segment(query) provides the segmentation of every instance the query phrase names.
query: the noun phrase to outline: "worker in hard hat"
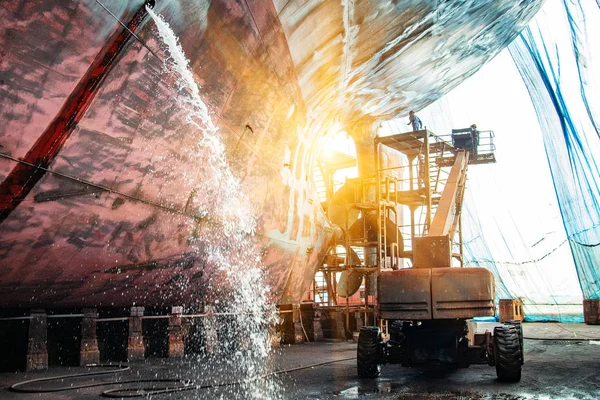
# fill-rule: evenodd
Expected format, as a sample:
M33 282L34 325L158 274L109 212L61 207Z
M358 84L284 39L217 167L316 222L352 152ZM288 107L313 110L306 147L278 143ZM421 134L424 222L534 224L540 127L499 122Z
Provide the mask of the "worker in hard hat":
M418 116L411 110L409 113L409 121L407 125L411 125L412 123L413 131L417 131L422 129L422 122Z
M473 155L477 156L477 154L479 143L479 132L475 123L470 126L472 138L472 143L473 147L472 151Z

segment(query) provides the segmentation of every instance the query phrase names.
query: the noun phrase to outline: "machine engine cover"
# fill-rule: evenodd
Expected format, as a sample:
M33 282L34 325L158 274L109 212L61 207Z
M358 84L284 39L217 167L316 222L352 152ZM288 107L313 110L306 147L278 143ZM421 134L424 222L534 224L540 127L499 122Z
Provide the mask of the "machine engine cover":
M495 316L495 310L494 300L495 296L494 276L486 268L408 268L395 271L382 271L379 276L378 285L378 298L381 318L391 320L463 319L467 319L480 316Z
M380 315L382 319L403 320L423 320L432 318L431 307L431 268L425 268L417 269L415 268L409 268L392 271L384 271L380 272L378 282L378 299L380 310Z
M433 268L431 276L433 319L469 318L481 316L495 316L495 285L493 273L484 268Z

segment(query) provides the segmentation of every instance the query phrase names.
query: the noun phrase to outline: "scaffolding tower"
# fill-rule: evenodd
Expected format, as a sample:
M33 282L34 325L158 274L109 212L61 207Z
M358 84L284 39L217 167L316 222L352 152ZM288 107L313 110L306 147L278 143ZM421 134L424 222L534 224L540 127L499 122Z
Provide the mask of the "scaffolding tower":
M325 306L345 309L346 330L350 332L350 313L355 312L363 313L365 324L377 325L376 290L377 275L383 270L391 270L410 267L413 262L415 238L422 238L438 226L450 223L451 254L455 266L464 266L460 212L465 183L464 178L456 180L455 176L466 176L452 171L465 171L468 165L495 163L494 133L490 131L479 131L472 127L464 129L455 129L448 135L436 135L428 129L379 137L374 140L375 176L346 179L342 190L346 190L343 197L345 217L341 227L344 232L344 242L336 244L326 257L320 270L324 278L328 301ZM447 215L453 206L458 212L451 222L443 221L435 223L434 219L441 206ZM442 196L447 185L453 185L453 190L445 191L456 193L451 198ZM361 288L359 302L351 298L353 289ZM344 296L339 296L338 286L344 286ZM324 177L322 181L333 182L332 177ZM344 304L339 304L338 297L345 298ZM318 291L315 282L314 293Z

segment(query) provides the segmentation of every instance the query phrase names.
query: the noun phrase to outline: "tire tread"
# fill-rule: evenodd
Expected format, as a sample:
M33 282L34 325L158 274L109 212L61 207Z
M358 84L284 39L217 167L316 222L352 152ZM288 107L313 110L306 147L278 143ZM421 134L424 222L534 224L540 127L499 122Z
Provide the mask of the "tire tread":
M361 328L359 335L357 350L357 363L358 377L372 379L379 376L381 371L380 361L381 345L381 335L379 327L367 326Z
M521 367L523 363L522 350L522 334L520 334L520 326L518 327L513 324L507 324L494 328L494 344L497 376L499 381L504 382L518 382L521 378Z

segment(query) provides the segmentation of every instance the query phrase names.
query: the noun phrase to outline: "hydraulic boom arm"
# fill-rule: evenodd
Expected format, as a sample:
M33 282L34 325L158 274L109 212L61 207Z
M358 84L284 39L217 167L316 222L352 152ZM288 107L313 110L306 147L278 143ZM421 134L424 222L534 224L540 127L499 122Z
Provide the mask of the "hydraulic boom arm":
M452 267L452 239L455 233L460 217L463 197L466 179L466 174L469 156L468 152L462 150L457 153L456 158L441 196L430 230L426 236L414 238L414 242L413 263L416 268Z
M427 236L446 236L453 237L457 226L461 211L462 199L464 192L469 154L464 151L460 151L457 155L441 197L430 229Z

